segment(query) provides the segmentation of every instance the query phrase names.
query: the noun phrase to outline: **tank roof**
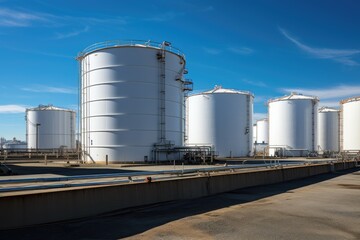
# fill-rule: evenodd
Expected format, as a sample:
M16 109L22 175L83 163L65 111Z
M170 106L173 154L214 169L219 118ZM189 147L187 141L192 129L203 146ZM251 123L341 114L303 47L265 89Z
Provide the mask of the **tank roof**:
M164 49L165 51L173 53L180 56L184 59L185 59L185 55L179 49L172 46L169 42L165 41L161 43L149 40L111 40L109 41L101 42L93 44L87 47L77 55L77 60L80 60L90 53L95 52L99 50L112 48L131 47L153 48L154 49Z
M249 95L253 97L255 96L250 92L248 91L241 91L233 89L226 89L221 86L216 85L213 90L206 91L196 94L190 95L192 96L196 95L211 94L236 94Z
M335 108L332 108L324 106L324 107L319 108L318 111L319 113L330 112L339 112L339 110Z
M285 95L285 96L273 99L270 99L268 102L268 104L272 102L282 101L289 100L310 100L314 101L319 102L319 98L314 96L310 96L301 94L299 93L293 92L289 95Z
M340 104L344 104L349 102L360 101L360 96L356 96L358 97L353 97L346 99L345 99L341 101L340 100Z
M48 105L39 105L38 107L30 108L25 109L28 111L41 111L52 110L63 111L67 111L76 112L73 110L67 109L56 107L50 104Z

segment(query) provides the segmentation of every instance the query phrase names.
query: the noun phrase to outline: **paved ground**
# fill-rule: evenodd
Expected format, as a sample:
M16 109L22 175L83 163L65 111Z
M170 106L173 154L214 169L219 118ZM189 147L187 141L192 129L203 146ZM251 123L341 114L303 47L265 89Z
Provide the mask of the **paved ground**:
M360 239L360 171L351 171L344 175L334 173L286 183L244 189L195 200L179 201L133 209L85 219L13 230L0 231L0 239L145 239L302 239Z

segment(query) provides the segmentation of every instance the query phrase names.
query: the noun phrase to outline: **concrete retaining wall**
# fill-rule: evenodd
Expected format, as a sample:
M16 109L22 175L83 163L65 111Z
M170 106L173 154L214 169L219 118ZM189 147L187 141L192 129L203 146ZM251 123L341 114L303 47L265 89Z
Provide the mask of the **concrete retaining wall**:
M293 180L326 173L333 171L337 171L355 167L355 162L344 162L346 163L324 164L306 166L302 166L254 171L250 172L219 174L211 176L186 177L177 179L162 181L157 181L150 183L136 183L121 185L102 186L73 189L62 189L44 191L22 195L6 196L0 196L0 229L14 228L31 225L58 221L91 216L103 213L126 208L175 200L197 198L247 187L276 183Z

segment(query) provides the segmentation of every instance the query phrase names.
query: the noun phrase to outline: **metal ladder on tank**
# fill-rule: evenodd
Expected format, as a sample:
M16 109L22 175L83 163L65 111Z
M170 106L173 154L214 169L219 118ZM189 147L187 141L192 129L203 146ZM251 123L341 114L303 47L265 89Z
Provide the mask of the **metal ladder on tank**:
M82 92L83 90L82 99L83 97L82 105L83 109L82 110L82 115L81 119L82 123L82 135L83 157L83 161L87 163L87 154L89 154L90 150L90 146L89 125L89 105L88 107L89 101L89 81L90 83L89 75L88 71L90 67L89 57L86 57L83 62L82 65L82 71L83 81Z
M250 95L246 95L246 99L247 105L246 104L247 111L246 109L247 117L245 132L245 136L246 135L250 133L250 126L251 128L250 123ZM251 147L250 146L250 142L252 139L250 141L250 137L248 137L247 140L247 149L251 149ZM251 150L250 151L248 154L250 157L251 151Z
M315 144L315 107L316 103L314 100L312 103L313 107L312 105L312 149L313 147L312 151L316 151L317 150Z
M160 51L157 55L157 57L159 61L159 75L160 73L159 80L159 112L160 116L159 127L159 143L161 144L165 144L166 142L166 97L166 86L165 82L166 78L166 58L165 60L166 54L165 47L170 45L169 44L169 43L164 41L161 46L161 50Z
M68 148L72 149L74 145L74 140L75 134L73 126L74 117L73 112L70 112L70 145L72 145Z
M189 108L188 108L186 103L188 96L187 91L184 95L183 108L185 113L184 126L184 143L187 143L188 138L189 122Z
M338 129L339 143L339 150L342 151L343 151L343 126L342 128L343 124L343 104L340 104L339 121Z

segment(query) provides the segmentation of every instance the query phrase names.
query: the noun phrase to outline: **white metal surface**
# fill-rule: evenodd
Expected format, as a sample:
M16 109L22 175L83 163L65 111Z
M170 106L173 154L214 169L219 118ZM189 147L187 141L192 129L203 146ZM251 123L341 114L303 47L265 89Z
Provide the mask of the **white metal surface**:
M318 149L319 153L328 152L339 152L339 110L333 108L323 107L319 109L318 116Z
M214 146L216 153L221 157L233 157L248 156L252 154L252 134L253 128L252 124L253 106L253 96L251 93L227 89L223 89L220 87L216 87L213 90L189 96L186 101L188 113L187 124L187 134L188 138L187 145L210 145Z
M92 47L79 56L81 76L81 135L82 149L85 153L85 161L104 162L108 156L108 161L113 163L122 162L136 162L151 161L153 152L154 144L165 142L177 146L183 146L184 136L184 116L183 112L184 102L184 97L182 77L185 67L185 59L183 55L166 47L164 52L165 58L162 64L161 59L162 48L149 43L139 44L128 43L116 45L101 45Z
M286 154L291 156L291 152L297 155L300 154L304 154L316 150L317 142L317 126L318 104L319 100L315 97L292 93L291 95L268 101L269 123L269 155L274 156L276 151L281 150L288 150Z
M341 151L360 151L360 97L356 97L341 101L341 127L342 131L341 138Z
M64 109L58 108L50 105L46 106L41 105L35 108L30 108L26 110L27 142L28 148L33 149L51 149L63 147L67 147L69 149L75 149L75 132L76 130L75 125L76 119L75 115L75 111Z
M268 119L260 119L262 120L258 120L256 125L257 125L256 135L257 143L268 144L269 140L269 128Z
M253 137L253 144L256 144L257 140L257 125L255 124L253 124L253 133L252 131Z

